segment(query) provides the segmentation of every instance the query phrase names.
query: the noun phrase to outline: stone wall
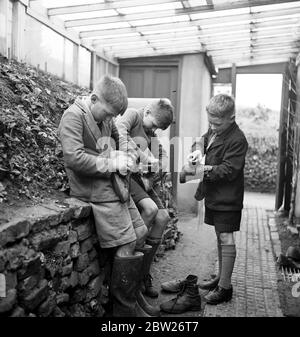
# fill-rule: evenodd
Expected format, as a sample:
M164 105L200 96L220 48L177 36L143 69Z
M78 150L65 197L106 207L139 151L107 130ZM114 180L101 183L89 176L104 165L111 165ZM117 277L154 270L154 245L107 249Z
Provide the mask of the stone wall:
M103 316L104 312L102 305L108 301L108 288L103 284L104 276L104 265L101 265L103 259L97 240L90 205L71 198L60 202L51 201L46 204L16 210L0 216L0 316L77 316Z

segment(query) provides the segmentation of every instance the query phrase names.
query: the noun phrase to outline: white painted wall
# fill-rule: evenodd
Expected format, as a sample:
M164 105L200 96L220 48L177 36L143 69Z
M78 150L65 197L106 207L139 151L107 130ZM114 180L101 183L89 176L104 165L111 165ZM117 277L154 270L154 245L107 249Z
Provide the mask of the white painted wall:
M183 145L182 149L181 162L179 159L179 165L183 165L186 158L190 151L190 147L192 143L191 137L199 137L206 132L208 126L205 109L211 96L211 77L204 63L204 58L203 54L183 55L181 78L179 123L179 136ZM178 207L180 211L198 213L198 202L193 198L198 184L195 182L190 182L182 185L178 180L177 199Z

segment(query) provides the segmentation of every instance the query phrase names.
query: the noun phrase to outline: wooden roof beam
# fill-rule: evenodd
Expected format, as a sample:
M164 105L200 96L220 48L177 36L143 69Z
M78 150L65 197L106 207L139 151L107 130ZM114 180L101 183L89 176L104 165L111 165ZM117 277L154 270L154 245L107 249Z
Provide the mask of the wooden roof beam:
M48 8L48 15L51 16L80 13L108 10L144 6L149 5L149 0L123 0L121 1L111 1L102 3L92 4L75 5L58 7L54 8ZM175 3L179 0L151 0L151 5L160 4L171 3Z
M249 7L249 0L242 0L240 1L236 1L233 3L223 4L211 6L198 6L187 8L175 9L173 10L155 11L147 13L143 13L123 15L119 15L107 17L99 17L83 19L69 20L65 21L65 28L84 26L118 22L123 21L135 21L147 19L153 19L176 16L187 15L204 12L213 12L217 11L238 9L240 8ZM274 4L274 1L268 0L251 0L251 7ZM294 2L294 0L276 0L276 3L283 3Z

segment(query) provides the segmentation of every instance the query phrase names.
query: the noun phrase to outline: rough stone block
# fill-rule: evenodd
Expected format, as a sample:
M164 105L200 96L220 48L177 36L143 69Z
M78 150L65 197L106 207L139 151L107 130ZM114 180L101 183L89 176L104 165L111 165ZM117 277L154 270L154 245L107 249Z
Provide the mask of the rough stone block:
M9 223L4 223L0 225L0 247L3 247L10 243L16 242L18 240L28 235L30 230L30 223L27 219L21 218L14 218L14 219L8 222Z
M63 277L62 276L60 285L59 290L63 292L69 288L70 286L70 278L68 277Z
M48 317L52 312L56 306L56 302L54 296L54 295L50 296L49 296L38 308L37 312L39 316L44 317Z
M89 216L91 212L91 207L89 204L74 198L69 198L65 200L65 202L74 207L74 211L73 218L77 219Z
M87 290L88 289L84 288L82 289L76 289L71 299L70 298L70 303L75 303L84 302L85 298L86 298Z
M71 244L75 243L76 241L77 243L78 238L77 236L77 232L73 230L70 230L68 240L70 243Z
M90 261L92 261L96 258L98 257L98 253L97 252L94 248L89 252L88 253Z
M58 242L54 250L56 254L61 255L64 257L65 257L69 254L70 248L70 242L68 241L60 241L62 242Z
M86 301L90 301L93 298L97 297L101 289L102 283L103 282L101 277L99 276L97 276L89 282L87 288L87 292Z
M58 242L62 240L67 239L68 234L68 230L67 226L61 224L58 228L47 230L40 233L34 235L30 240L33 247L38 251L44 251L52 249Z
M40 255L38 254L28 259L23 261L23 264L21 269L17 271L18 279L18 280L22 280L32 275L37 274L40 272L41 266L41 262Z
M82 241L86 239L92 235L91 229L89 223L88 225L84 224L77 227L76 230L78 237L78 241Z
M17 293L16 289L11 289L7 291L7 296L4 298L1 297L0 300L0 313L4 313L10 311L13 307L15 304L17 300Z
M57 306L58 305L64 304L69 302L70 298L69 294L65 293L60 293L62 294L57 294L56 299Z
M71 263L67 265L62 267L62 276L65 276L71 274L73 270L73 262L71 262Z
M6 289L12 289L16 288L17 284L17 273L15 272L11 273L9 272L5 274L6 284Z
M24 309L18 306L18 307L15 308L12 313L10 317L26 317Z
M55 307L52 314L54 317L65 317L66 315L59 307Z
M31 275L18 283L18 287L17 287L20 294L24 297L28 296L34 287L36 287L40 280L40 276L38 275Z
M78 279L80 286L84 286L89 282L90 276L90 275L87 269L82 272L78 273Z
M77 242L73 244L72 243L70 250L70 255L72 259L79 257L80 253L80 246L78 242Z
M27 309L30 310L34 310L48 295L48 282L44 279L39 283L38 287L33 290L31 294L30 294L22 300L22 302Z
M83 253L85 254L81 254L78 258L75 263L75 270L77 271L81 271L85 269L89 264L89 258L87 253Z
M70 279L69 277L70 286L73 288L75 288L78 284L79 283L78 274L76 271L73 271L71 274Z
M82 254L87 252L91 250L93 247L93 242L91 238L89 238L85 240L80 243L80 249Z

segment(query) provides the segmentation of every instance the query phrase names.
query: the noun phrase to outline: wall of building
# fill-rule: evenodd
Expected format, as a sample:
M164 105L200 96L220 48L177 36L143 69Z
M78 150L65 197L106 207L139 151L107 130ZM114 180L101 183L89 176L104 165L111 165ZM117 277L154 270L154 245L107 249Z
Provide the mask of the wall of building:
M72 35L57 24L51 23L39 5L32 1L28 7L26 1L0 0L0 53L7 57L11 57L19 61L28 63L40 69L56 75L64 80L75 83L81 86L88 87L92 86L99 78L105 74L118 75L118 65L115 61L105 58L98 55L95 60L97 66L92 68L91 65L93 50L87 46L81 45L78 37Z
M206 117L206 106L211 96L211 77L209 72L204 63L204 54L194 54L192 55L184 55L182 60L180 90L180 102L179 125L179 136L183 145L180 157L179 166L183 166L185 158L186 158L190 151L190 147L192 144L195 137L200 137L206 130L208 125ZM178 188L177 199L179 210L187 212L198 212L198 203L194 198L194 196L198 183L194 181L192 181L185 184L178 183Z

